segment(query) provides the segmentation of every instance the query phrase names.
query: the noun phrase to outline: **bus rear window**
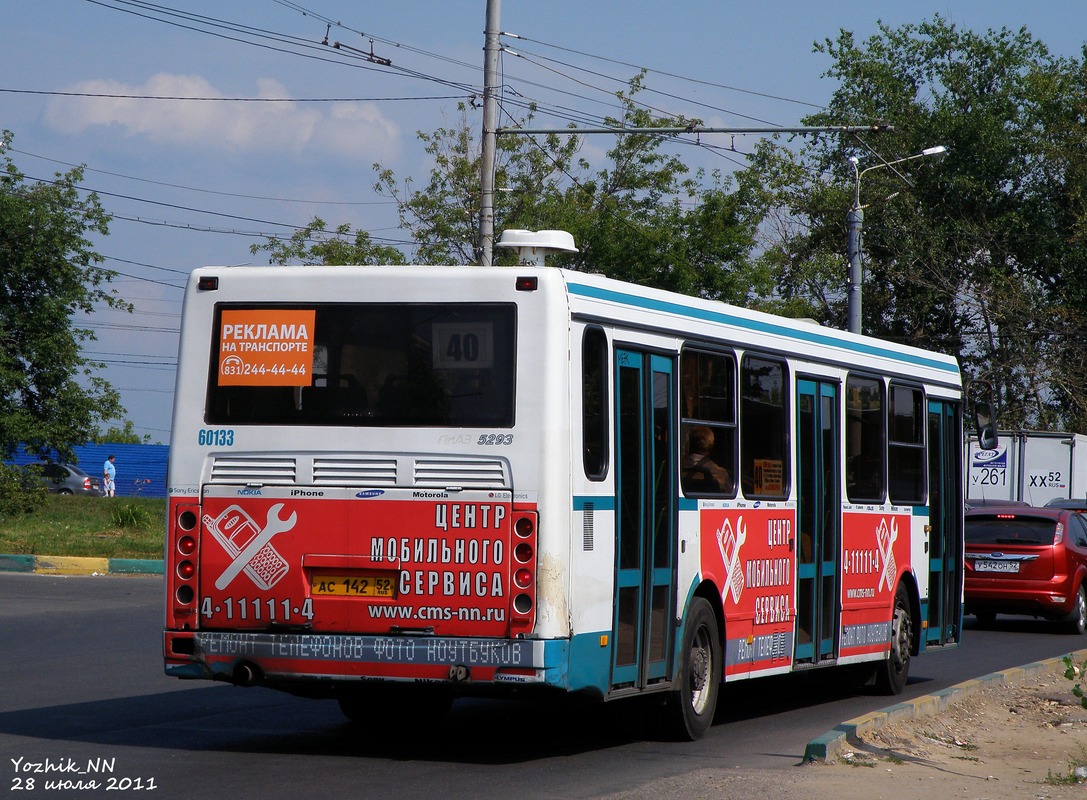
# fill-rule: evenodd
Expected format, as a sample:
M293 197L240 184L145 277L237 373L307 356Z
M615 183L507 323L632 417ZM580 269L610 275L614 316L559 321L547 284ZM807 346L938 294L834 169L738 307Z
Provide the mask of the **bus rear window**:
M217 306L213 333L205 421L209 424L488 427L513 427L516 308L513 304L399 304L227 305Z

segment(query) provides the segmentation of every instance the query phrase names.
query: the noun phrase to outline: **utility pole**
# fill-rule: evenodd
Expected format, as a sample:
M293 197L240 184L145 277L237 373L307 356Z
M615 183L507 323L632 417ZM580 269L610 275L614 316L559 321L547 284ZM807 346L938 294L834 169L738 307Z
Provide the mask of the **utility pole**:
M853 155L849 159L854 172L855 180L852 206L847 213L847 252L849 267L848 313L848 330L855 333L862 333L862 296L863 288L862 233L864 217L864 208L860 201L861 179L868 172L887 167L912 189L913 185L902 173L895 169L895 165L917 159L928 158L939 161L947 155L947 148L941 144L923 150L919 153L890 161L884 161L863 169L859 169L859 159Z
M494 207L497 130L497 89L498 79L500 0L487 0L483 103L483 126L481 160L481 194L479 224L479 243L482 266L491 266L494 241Z
M862 299L863 283L862 246L863 208L859 202L859 198L855 196L854 203L847 213L847 251L849 267L848 310L848 330L855 333L862 333ZM856 192L859 196L859 178Z

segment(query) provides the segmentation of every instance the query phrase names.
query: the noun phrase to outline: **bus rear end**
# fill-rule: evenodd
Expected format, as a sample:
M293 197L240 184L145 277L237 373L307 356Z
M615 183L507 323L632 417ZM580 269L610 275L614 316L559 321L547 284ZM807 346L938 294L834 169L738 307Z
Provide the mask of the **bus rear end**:
M447 268L231 268L197 270L190 282L184 309L170 461L165 650L166 672L172 676L264 685L306 695L338 697L349 717L365 716L398 689L413 687L412 696L453 694L451 690L554 683L536 634L538 523L536 468L525 442L515 439L515 423L539 429L546 404L537 401L517 410L514 391L532 390L532 375L517 372L517 331L527 315L539 327L546 303L529 302L512 271Z

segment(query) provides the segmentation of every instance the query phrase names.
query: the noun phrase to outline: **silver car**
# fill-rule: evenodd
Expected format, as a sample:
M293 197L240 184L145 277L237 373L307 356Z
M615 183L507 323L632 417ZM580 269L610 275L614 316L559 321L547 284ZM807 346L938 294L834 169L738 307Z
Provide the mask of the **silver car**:
M40 472L44 486L48 492L66 495L78 495L103 496L101 478L90 475L77 466L52 462L40 462L31 466L36 467Z

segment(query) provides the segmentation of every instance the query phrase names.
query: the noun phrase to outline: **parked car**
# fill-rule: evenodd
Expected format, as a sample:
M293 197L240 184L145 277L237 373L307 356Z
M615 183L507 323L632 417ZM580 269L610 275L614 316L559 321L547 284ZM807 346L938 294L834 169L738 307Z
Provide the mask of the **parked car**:
M965 611L976 616L980 625L990 625L997 614L1024 614L1064 622L1072 633L1083 634L1087 624L1087 517L1071 508L1008 506L984 506L967 510L965 517Z
M1046 507L1063 508L1081 512L1087 512L1087 499L1081 498L1055 498L1046 503Z
M1024 501L1019 501L1003 499L967 499L964 506L968 510L972 508L999 506L1007 506L1030 507L1030 504Z
M78 495L103 496L101 478L89 474L77 466L53 462L40 462L29 466L36 467L40 472L44 486L48 492L67 495Z

